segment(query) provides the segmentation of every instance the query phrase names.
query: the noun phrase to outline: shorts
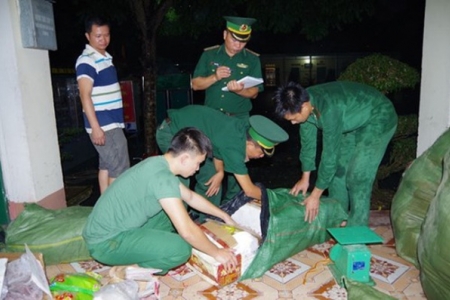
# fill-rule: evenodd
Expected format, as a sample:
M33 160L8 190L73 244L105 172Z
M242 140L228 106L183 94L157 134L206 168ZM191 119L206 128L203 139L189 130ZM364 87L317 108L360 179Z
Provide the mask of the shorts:
M127 141L122 128L116 128L111 130L105 131L105 145L101 146L95 145L94 146L97 151L99 155L99 170L107 170L109 178L116 178L126 170L130 167Z

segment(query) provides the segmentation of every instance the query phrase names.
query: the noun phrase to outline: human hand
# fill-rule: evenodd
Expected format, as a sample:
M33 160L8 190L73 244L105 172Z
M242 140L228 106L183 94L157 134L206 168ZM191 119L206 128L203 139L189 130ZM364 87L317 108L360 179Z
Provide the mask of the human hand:
M231 69L228 67L224 66L220 66L216 68L215 77L218 81L224 78L228 78L231 74Z
M228 272L232 271L236 267L238 263L233 249L227 248L219 248L214 256L214 259L225 266L225 270Z
M310 223L315 220L319 212L319 207L320 201L319 197L318 197L311 195L304 200L301 204L305 206L305 213L304 222L308 221Z
M232 80L227 83L227 87L230 92L239 92L243 90L244 89L244 85L243 83L239 83L235 80Z
M91 138L93 144L98 146L102 146L105 145L106 140L104 131L100 128L96 129L92 129Z
M238 224L230 217L232 216L227 215L221 219L226 223L226 224L234 227L238 226Z
M289 194L296 196L300 193L298 192L302 192L302 194L304 197L309 187L309 180L303 178L299 180L289 192Z
M212 176L205 184L205 185L210 187L208 189L205 194L205 195L209 197L216 195L217 195L220 190L224 174L223 172L218 172Z

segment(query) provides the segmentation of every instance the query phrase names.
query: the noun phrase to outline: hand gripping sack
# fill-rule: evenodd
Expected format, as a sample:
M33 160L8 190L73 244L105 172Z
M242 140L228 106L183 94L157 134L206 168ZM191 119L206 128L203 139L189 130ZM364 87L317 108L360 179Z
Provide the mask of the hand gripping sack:
M301 203L304 198L302 195L294 196L289 194L289 189L284 188L274 189L266 189L260 184L257 185L261 187L262 192L260 222L263 241L258 250L255 257L240 279L241 280L260 277L276 264L313 245L327 241L330 237L326 229L332 227L339 227L342 221L347 219L347 214L342 208L338 201L327 197L321 197L320 202L319 215L311 224L304 221L305 207ZM234 199L220 207L230 215L235 213L241 206L254 199L246 197L244 193L240 192Z
M304 198L302 195L296 197L289 194L290 189L282 188L277 189L267 189L267 195L263 196L262 203L267 200L269 218L265 238L256 255L252 262L240 279L241 280L260 277L274 265L300 252L313 245L322 243L330 239L327 228L340 226L343 220L347 220L347 215L338 201L327 197L321 197L320 201L319 214L311 224L304 221L305 210L305 206L300 205Z

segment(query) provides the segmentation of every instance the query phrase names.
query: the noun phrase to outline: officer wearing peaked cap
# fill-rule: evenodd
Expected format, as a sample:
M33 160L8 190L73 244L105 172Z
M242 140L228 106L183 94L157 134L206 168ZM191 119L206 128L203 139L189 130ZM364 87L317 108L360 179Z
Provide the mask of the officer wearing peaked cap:
M184 127L195 127L204 133L211 141L213 149L213 157L206 159L196 175L196 182L195 191L208 199L217 206L221 205L222 187L222 182L225 172L233 174L245 194L252 198L261 199L261 189L253 183L248 173L246 162L251 159L258 159L268 155L273 155L276 145L287 140L289 136L282 128L266 117L257 115L250 117L249 122L228 116L217 110L202 105L191 105L178 109L167 110L169 118L160 125L156 134L157 143L162 152L166 152L174 134Z
M191 84L194 90L205 90L205 105L221 111L225 114L244 119L248 119L252 106L252 99L256 98L259 92L263 92L263 85L260 84L254 87L247 88L236 82L246 76L251 76L257 78L262 78L262 73L259 55L245 48L248 41L250 40L252 32L252 26L257 19L232 16L225 16L226 24L223 34L224 43L222 45L206 48L196 66ZM228 91L223 91L224 86L228 88Z
M233 37L237 40L241 42L248 42L251 36L252 29L251 26L255 21L256 23L256 19L252 18L246 18L229 16L225 16L224 18L227 22L226 23L226 27Z
M263 152L268 156L272 156L274 153L276 145L287 140L289 135L281 128L272 121L265 117L260 115L255 115L250 117L250 127L247 132L256 143L261 146Z

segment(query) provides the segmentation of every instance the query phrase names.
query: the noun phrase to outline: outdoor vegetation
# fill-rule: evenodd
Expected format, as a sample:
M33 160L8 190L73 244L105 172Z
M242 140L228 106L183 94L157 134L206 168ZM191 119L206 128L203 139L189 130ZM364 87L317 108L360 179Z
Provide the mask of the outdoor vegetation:
M384 93L388 98L392 98L395 94L407 89L415 88L419 82L420 78L418 71L408 65L390 57L379 54L375 54L359 59L349 66L340 76L337 80L345 80L359 82L372 86ZM399 115L398 127L387 151L386 158L379 168L373 188L372 197L372 205L380 208L389 209L392 198L396 190L386 189L381 189L379 183L396 174L403 172L416 156L417 135L418 127L418 114L409 114L407 115Z

